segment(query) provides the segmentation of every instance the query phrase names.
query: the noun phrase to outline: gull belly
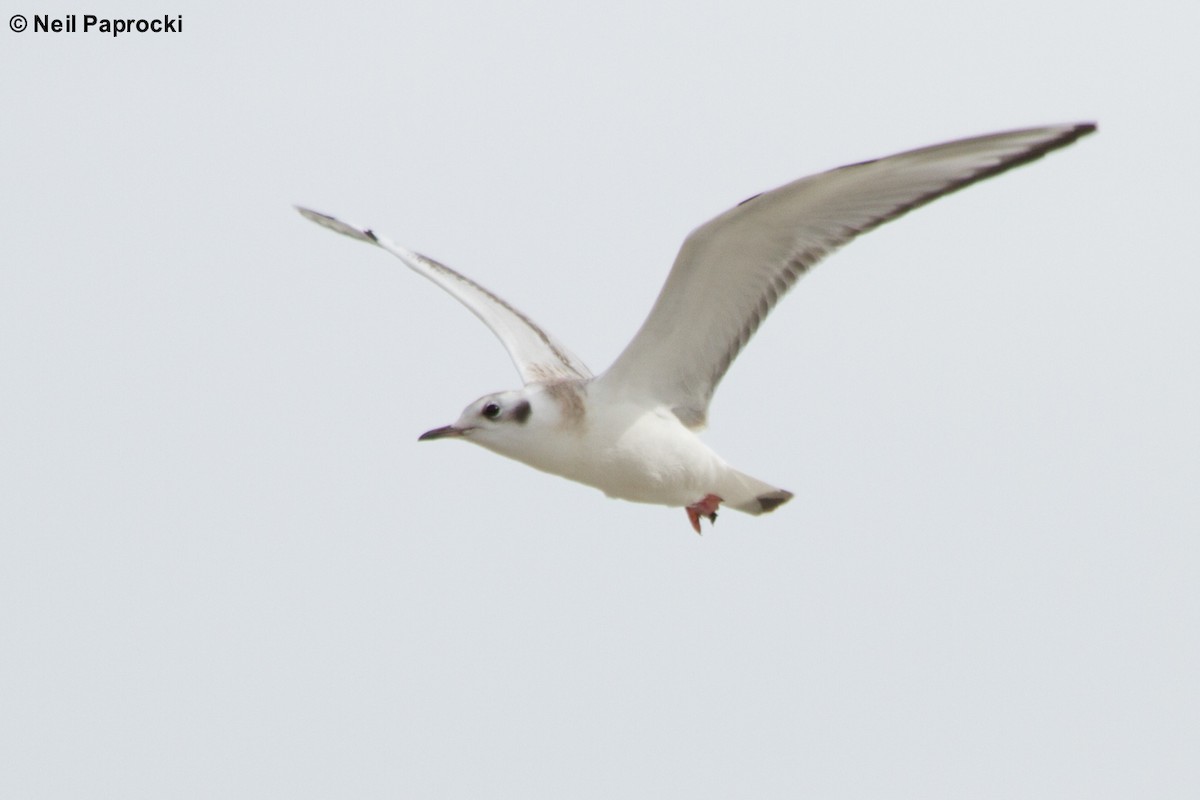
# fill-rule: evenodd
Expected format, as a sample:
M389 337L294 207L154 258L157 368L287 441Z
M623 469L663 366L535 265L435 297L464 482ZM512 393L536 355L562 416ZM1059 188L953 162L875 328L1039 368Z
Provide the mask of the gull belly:
M535 425L529 435L497 445L481 440L483 446L545 472L596 488L610 497L641 503L685 507L710 494L720 498L727 506L756 515L775 507L761 498L766 496L783 503L791 494L735 470L686 426L672 410L662 405L650 406L618 396L587 382L565 382L550 391L532 393Z

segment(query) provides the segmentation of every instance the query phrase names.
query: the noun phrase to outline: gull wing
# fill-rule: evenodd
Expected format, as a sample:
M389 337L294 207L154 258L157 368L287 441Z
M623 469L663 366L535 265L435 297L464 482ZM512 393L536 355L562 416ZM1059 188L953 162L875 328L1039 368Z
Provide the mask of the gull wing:
M801 276L828 254L857 236L937 198L1040 157L1094 131L1095 124L1083 123L1019 130L950 142L844 167L805 178L752 197L693 231L685 240L653 308L638 333L605 374L598 379L626 395L665 404L689 427L703 427L711 396L732 362L776 303Z
M461 274L432 259L389 242L369 229L355 227L330 216L297 206L298 213L324 227L355 239L377 245L397 257L410 268L443 288L488 326L506 348L525 383L562 379L587 379L592 374L581 361L530 318L490 291Z

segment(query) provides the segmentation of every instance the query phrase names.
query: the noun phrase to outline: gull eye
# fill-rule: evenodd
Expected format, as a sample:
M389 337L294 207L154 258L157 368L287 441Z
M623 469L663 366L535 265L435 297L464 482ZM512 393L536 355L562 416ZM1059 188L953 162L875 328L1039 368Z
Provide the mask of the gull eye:
M489 402L482 407L482 415L489 419L496 419L499 415L501 410L499 405L494 402Z

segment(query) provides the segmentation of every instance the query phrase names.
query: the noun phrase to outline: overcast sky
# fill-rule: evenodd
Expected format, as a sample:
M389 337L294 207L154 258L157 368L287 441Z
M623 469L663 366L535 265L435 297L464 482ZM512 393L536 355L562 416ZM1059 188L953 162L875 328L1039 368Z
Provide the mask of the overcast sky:
M1194 2L941 2L733 3L353 3L338 5L101 2L90 7L11 1L2 14L28 17L23 33L0 25L0 790L2 798L729 798L1195 797L1200 783L1200 492L1200 286L1195 253L1200 14ZM293 212L296 202L364 224L475 277L550 329L598 373L640 325L686 233L739 200L808 173L953 138L1036 124L1090 120L1101 132L1040 161L938 202L857 241L802 280L731 369L715 399L705 440L739 469L797 493L778 513L756 518L729 511L697 538L681 510L625 503L459 442L416 443L480 395L520 384L502 347L468 312L386 254L315 227ZM35 33L36 13L183 17L181 33Z

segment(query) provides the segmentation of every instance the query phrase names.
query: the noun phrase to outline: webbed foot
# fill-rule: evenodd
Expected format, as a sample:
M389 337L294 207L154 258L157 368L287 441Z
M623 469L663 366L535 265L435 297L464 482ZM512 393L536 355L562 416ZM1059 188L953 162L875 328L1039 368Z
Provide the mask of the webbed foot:
M715 494L708 494L701 500L686 507L687 514L692 527L697 534L701 534L700 517L706 517L711 523L715 524L718 509L723 499Z

